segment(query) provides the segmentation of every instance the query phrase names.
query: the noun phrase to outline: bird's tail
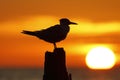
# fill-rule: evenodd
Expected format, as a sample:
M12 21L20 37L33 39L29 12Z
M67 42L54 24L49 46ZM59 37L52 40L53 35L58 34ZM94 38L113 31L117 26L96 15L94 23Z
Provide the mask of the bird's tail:
M24 31L20 33L31 35L35 36L35 32L23 30Z

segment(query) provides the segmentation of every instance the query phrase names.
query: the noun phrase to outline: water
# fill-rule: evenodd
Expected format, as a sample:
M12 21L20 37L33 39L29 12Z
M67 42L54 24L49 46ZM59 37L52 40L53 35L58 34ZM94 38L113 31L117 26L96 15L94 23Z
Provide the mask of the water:
M87 69L83 68L85 69L68 69L68 72L71 73L72 73L72 80L120 80L120 69L118 68L110 70L101 71L97 70L91 70ZM43 69L0 69L0 80L42 80L43 76Z
M42 80L43 70L44 69L1 69L0 72L0 80Z
M72 79L75 80L120 80L120 70L118 67L117 69L107 70L97 70L83 69L72 69L71 71L71 69L68 71L72 73Z

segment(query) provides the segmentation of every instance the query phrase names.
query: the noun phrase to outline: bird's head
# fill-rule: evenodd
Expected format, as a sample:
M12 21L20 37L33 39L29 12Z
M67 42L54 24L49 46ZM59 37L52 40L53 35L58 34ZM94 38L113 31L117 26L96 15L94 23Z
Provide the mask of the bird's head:
M69 19L65 18L61 18L63 19L60 19L60 25L68 25L72 24L77 25L77 23L73 22L72 23Z

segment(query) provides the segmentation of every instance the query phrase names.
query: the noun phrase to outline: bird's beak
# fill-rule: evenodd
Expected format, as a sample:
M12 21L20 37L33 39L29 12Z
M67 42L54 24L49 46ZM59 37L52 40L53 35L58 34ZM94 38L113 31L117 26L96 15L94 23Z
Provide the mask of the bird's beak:
M78 24L74 22L70 22L70 24L72 24L76 25Z

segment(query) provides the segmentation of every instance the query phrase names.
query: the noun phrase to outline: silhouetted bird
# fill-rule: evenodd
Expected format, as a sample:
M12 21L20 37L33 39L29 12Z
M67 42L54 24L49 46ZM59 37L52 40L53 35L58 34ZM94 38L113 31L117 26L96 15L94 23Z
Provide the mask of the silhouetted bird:
M53 43L54 44L54 48L58 48L56 46L56 42L60 42L60 41L65 39L67 35L67 34L69 31L70 30L69 25L72 24L76 24L78 23L70 22L67 18L64 18L60 19L60 24L58 25L52 26L49 28L38 31L31 31L23 30L23 32L22 33L30 35L35 36L41 39L50 43Z

